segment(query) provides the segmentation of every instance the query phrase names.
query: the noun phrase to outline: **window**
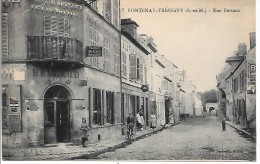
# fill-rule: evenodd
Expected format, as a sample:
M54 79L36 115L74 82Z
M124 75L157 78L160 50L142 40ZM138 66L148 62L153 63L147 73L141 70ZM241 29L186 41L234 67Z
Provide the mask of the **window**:
M115 42L114 44L114 73L117 75L121 74L120 73L120 56L119 58L120 51L119 53L120 49L119 51L119 44L118 46Z
M97 1L92 1L90 5L90 7L96 11L97 11L98 7L97 9Z
M93 124L101 125L101 90L94 88L93 89Z
M113 124L114 122L114 93L110 91L106 91L106 98L107 102L106 100L107 106L107 123Z
M241 93L244 89L245 80L244 82L245 79L244 76L244 71L242 71L240 75L240 91Z
M144 62L143 58L140 58L139 61L140 62L139 65L140 69L139 67L139 79L141 84L145 83L144 82L144 78L143 77L144 74L143 69L144 71L143 66L143 62Z
M1 22L2 26L1 24L2 40L2 59L6 59L7 61L9 52L8 42L9 38L8 40L8 14L6 13L2 13L1 16Z
M129 55L130 67L130 74L129 75L130 79L137 79L138 78L137 71L137 55L135 54L131 54Z
M147 84L147 68L145 64L144 67L144 84Z
M137 65L136 63L136 71L137 77L135 78L139 79L140 77L140 59L138 57L136 60Z
M98 31L97 31L91 26L90 25L89 30L90 46L97 46L98 44L99 39L98 38ZM95 67L98 67L99 62L98 61L98 57L90 57L90 64Z
M69 37L69 32L70 28L69 19L65 18L60 18L53 16L44 16L44 36L48 36L65 37Z
M123 49L122 54L122 76L126 78L127 74L127 70L126 59L127 57L125 52L124 51Z
M238 78L235 78L233 84L234 93L237 93L238 87Z
M103 47L105 48L103 48L104 52L104 64L103 68L104 66L104 71L109 72L110 72L110 42L108 38L106 37L104 37L104 43Z

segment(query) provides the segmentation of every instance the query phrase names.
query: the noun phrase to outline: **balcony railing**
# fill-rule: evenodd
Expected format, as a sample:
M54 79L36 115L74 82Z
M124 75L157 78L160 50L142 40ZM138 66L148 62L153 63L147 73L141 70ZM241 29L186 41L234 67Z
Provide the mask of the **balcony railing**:
M76 39L60 37L46 36L28 36L27 39L27 56L28 60L45 60L43 59L62 60L71 61L82 62L83 60L83 48L82 50L83 43L80 41Z

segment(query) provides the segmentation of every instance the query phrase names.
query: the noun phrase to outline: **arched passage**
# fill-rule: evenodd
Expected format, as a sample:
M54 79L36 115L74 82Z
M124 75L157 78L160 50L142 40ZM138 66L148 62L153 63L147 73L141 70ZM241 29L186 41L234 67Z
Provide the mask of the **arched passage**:
M55 85L49 88L48 88L44 95L44 142L47 143L65 142L69 142L70 140L70 110L71 98L71 94L68 89L63 86L59 85Z

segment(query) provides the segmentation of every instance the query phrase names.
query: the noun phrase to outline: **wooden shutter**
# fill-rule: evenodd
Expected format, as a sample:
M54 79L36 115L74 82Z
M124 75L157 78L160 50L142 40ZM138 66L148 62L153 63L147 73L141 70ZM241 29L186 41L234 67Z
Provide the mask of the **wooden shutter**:
M70 26L69 19L65 19L64 22L64 37L69 37L70 30Z
M10 85L9 88L9 113L9 131L12 132L17 132L22 131L22 120L21 103L21 86L17 85Z
M144 80L143 75L143 59L140 59L139 61L140 65L139 63L140 66L139 71L140 72L139 79L142 85L143 83L143 78Z
M8 46L8 14L6 13L2 13L1 17L2 16L1 20L2 18L1 24L2 22L1 30L2 28L1 33L2 31L2 59L4 60L8 60L9 47Z
M137 55L136 54L132 54L129 56L130 60L130 79L137 79Z
M63 23L65 23L64 18L59 18L58 23L58 34L60 37L64 37L64 35L65 29L64 28L65 24Z
M51 19L51 36L56 36L57 38L58 34L58 21L57 17L52 16Z
M51 16L44 16L44 36L51 36Z

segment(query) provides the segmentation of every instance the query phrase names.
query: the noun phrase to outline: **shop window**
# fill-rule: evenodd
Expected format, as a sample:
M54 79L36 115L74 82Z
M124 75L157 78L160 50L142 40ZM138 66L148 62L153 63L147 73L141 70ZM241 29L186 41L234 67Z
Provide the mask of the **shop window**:
M93 124L101 125L101 99L102 101L101 96L101 90L99 89L93 88Z
M6 13L2 13L1 16L1 25L2 41L2 59L6 59L7 61L9 52L8 43L8 14Z
M107 109L107 123L113 124L114 122L114 93L110 91L106 91L106 95Z

